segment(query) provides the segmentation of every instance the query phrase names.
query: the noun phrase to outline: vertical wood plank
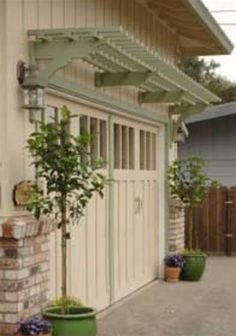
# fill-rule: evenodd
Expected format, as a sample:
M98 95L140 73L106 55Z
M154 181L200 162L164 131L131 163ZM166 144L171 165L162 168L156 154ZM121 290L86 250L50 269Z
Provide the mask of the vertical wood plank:
M52 23L52 27L55 28L63 28L65 24L65 0L52 0L52 19L51 17Z
M42 1L38 1L38 28L43 28L48 27L48 28L52 26L52 0L46 0Z

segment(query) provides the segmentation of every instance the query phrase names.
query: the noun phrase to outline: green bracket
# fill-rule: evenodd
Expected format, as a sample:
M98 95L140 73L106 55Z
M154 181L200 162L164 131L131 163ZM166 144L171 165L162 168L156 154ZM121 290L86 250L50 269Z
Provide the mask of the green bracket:
M98 39L88 40L74 40L68 38L68 40L58 40L54 41L46 40L38 40L30 44L30 53L31 63L35 63L38 61L49 61L49 65L45 69L41 71L40 78L41 82L46 86L53 75L59 70L67 65L75 59L82 59L87 57L95 51L97 47L103 43L103 41Z
M139 86L145 83L146 80L152 75L152 71L141 71L139 72L112 72L96 73L95 76L95 84L97 87L101 87L124 86Z
M183 102L183 104L172 106L171 106L169 111L171 115L181 115L185 118L193 114L199 113L203 111L207 107L209 107L209 105L201 103L192 104L184 104Z
M139 95L139 103L143 104L144 103L176 103L180 102L184 95L185 91L183 91L179 90L181 91L163 92L158 91L154 92L140 92Z

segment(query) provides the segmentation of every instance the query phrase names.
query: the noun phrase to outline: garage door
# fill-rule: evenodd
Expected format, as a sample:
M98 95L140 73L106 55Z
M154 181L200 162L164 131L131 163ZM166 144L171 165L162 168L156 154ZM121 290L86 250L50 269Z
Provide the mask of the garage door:
M84 302L99 309L107 307L111 302L116 301L152 280L156 277L158 260L157 209L158 202L157 197L158 192L157 169L158 137L157 128L148 125L123 118L112 118L112 122L107 113L94 109L84 107L72 102L66 102L73 114L78 113L81 117L73 119L71 129L74 134L78 134L83 131L87 131L93 133L91 148L92 160L102 156L105 161L114 162L114 172L113 195L114 203L112 207L107 189L103 201L99 196L95 196L89 205L85 216L78 225L72 228L72 238L69 244L68 266L69 272L69 294L78 297ZM60 233L56 232L52 238L51 261L51 296L60 296L60 273L61 267L60 244ZM64 102L57 98L51 97L49 101L55 106L61 106ZM109 134L113 134L113 144L108 143ZM108 175L108 167L104 166L103 173ZM54 114L53 107L47 111ZM114 150L110 151L110 145ZM108 153L112 153L112 159Z
M155 278L157 274L158 255L157 236L157 220L158 216L157 209L157 193L158 189L157 172L157 128L124 119L116 118L114 121L114 180L114 275L114 300L117 300L132 292Z

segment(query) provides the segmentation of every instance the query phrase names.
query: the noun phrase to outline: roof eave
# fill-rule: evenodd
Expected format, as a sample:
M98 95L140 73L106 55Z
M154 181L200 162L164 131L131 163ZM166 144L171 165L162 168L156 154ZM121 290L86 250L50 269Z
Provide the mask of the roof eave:
M233 44L216 21L202 1L190 0L182 0L198 18L205 25L209 32L217 43L219 47L219 49L215 51L218 54L230 54L234 48Z

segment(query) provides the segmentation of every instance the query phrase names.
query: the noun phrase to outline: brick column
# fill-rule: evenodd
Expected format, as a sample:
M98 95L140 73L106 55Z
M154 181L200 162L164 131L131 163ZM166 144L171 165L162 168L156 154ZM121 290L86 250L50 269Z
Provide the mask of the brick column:
M184 205L179 201L171 198L170 203L170 216L169 237L169 251L172 252L178 252L184 249L185 243L185 210Z
M14 217L0 218L0 336L12 336L16 328L16 324L20 318L24 318L38 314L47 302L49 290L49 234L54 228L54 222L48 219L37 221L33 216L23 216L19 217Z

